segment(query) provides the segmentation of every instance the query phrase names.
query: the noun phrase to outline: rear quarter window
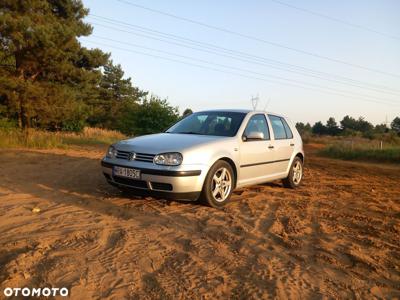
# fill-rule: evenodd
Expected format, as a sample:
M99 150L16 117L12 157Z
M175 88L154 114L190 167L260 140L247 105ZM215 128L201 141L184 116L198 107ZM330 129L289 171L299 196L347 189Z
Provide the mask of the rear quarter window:
M271 123L274 134L275 139L291 139L293 138L293 134L290 128L285 119L277 116L272 115L268 115L269 118Z
M293 138L293 134L288 124L284 118L281 118L282 121L286 132L286 136L288 139L292 139Z

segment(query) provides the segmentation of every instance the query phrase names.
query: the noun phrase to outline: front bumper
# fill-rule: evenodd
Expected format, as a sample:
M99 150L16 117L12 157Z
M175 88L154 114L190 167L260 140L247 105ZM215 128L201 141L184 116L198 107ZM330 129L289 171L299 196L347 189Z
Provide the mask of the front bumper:
M104 158L101 163L104 176L111 185L122 187L128 187L136 194L146 196L150 196L181 200L197 200L200 195L207 170L202 166L197 169L184 170L180 169L163 168L157 167L152 169L152 165L143 165L139 166L130 164L108 161ZM118 166L139 169L141 172L141 179L132 179L115 176L113 176L113 166Z

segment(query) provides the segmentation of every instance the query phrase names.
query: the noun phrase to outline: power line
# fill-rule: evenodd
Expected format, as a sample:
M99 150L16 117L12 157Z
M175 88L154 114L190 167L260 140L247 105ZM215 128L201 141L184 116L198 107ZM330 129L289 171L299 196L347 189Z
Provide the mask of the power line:
M327 94L337 95L349 98L365 101L389 105L396 105L395 103L391 103L375 100L365 98L365 95L355 97L345 93L345 92L333 90L333 92L324 90L319 86L313 85L317 88L305 86L300 82L297 82L293 80L288 79L276 78L281 81L273 80L263 78L240 73L223 70L213 67L206 66L192 63L167 57L129 49L123 48L108 44L91 41L87 41L87 42L104 46L116 49L134 53L179 63L183 64L211 70L227 74L253 79L269 82L282 85L289 86L299 87L305 89L312 90L320 92ZM228 68L252 73L257 74L263 76L270 76L263 74L254 72L237 68L221 65L206 61L202 61L194 58L191 58L180 55L169 53L165 54L172 55L186 59L190 59L204 63L210 64L211 66L217 65L224 68ZM138 46L139 47L148 50L160 52L165 52L165 51L154 49L148 47ZM282 80L284 80L287 82L281 83ZM132 44L132 46L138 47L137 46ZM119 42L125 44L127 43Z
M165 37L182 42L188 42L197 46L205 47L208 49L216 49L248 59L256 60L258 64L260 61L279 65L279 67L267 65L271 67L282 70L282 66L300 71L302 75L307 75L304 72L320 76L327 76L338 80L347 81L358 84L365 85L369 87L373 86L386 92L389 90L396 92L400 92L400 91L384 86L368 83L329 73L322 72L296 65L286 63L276 60L268 59L264 57L257 56L243 52L229 49L212 44L198 41L167 33L132 24L112 19L91 14L90 16L99 19L103 22L109 23L113 25L123 26L133 28L147 34L154 34L160 36ZM184 45L169 41L161 40L162 39L147 36L133 32L96 23L91 23L103 27L148 38L184 47L220 55L214 52L207 50L195 48L191 46Z
M206 23L183 17L162 11L151 8L128 1L124 0L115 0L124 4L139 8L145 10L172 18L189 23L190 23L207 28L226 33L227 34L238 36L247 39L252 40L277 47L289 50L306 55L329 61L368 71L384 75L393 77L400 78L400 75L360 65L344 61L339 59L333 58L304 50L292 47L282 44L270 41L260 38L246 34L238 32L225 28L212 25Z
M365 26L346 21L346 20L341 19L327 15L307 9L287 3L282 1L276 0L269 0L271 1L284 6L303 12L309 14L319 17L327 19L331 21L339 23L362 30L366 31L386 37L397 40L400 40L400 37L382 32Z
M347 91L343 91L335 89L328 87L317 85L302 81L287 78L270 74L262 73L240 68L213 62L197 58L179 54L167 51L130 43L107 38L93 35L93 37L121 44L152 51L158 52L164 54L175 56L182 58L199 62L228 69L232 69L236 71L244 72L254 74L258 76L262 76L280 80L291 82L293 82L297 84L306 85L333 91L336 92L338 91L342 93L351 94L358 96L367 98L374 99L389 101L394 101L389 99L381 99L362 94L355 93Z
M200 42L195 40L185 38L175 35L153 30L148 28L114 20L103 17L91 15L93 17L107 23L118 26L128 26L145 33L143 34L109 26L93 22L91 24L104 27L110 29L135 35L179 46L213 54L257 65L262 65L287 72L299 74L332 82L342 84L344 84L377 92L398 95L400 95L400 91L384 86L364 82L333 74L322 72L296 65L290 64L275 60L273 60L239 51L237 51L207 43ZM162 36L162 39L153 36ZM183 44L183 43L188 43L191 45ZM163 39L168 37L168 40Z

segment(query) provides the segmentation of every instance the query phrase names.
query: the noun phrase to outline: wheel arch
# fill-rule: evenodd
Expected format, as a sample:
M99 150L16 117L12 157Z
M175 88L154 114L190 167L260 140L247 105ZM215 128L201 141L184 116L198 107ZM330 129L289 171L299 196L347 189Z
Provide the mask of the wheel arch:
M287 167L286 173L286 177L289 173L293 162L296 157L300 158L303 164L304 164L304 154L301 152L300 151L298 152L294 151L289 161L289 163Z
M295 156L295 157L299 157L302 161L304 164L304 154L300 152L298 152Z
M226 157L222 157L216 160L214 163L215 164L216 162L221 160L227 162L232 167L234 174L235 179L234 180L234 184L233 188L236 188L237 180L238 177L237 168L234 162L231 158L224 156Z

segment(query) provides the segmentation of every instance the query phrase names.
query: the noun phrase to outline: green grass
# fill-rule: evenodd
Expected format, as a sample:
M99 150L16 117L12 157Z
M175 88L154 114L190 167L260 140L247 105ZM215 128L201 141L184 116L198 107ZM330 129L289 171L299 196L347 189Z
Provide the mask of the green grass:
M322 155L328 157L349 160L368 161L375 162L396 163L400 163L400 147L393 147L381 149L365 148L353 148L355 149L341 145L337 144L335 145L331 145L326 147L319 152Z
M78 145L82 146L87 145L108 145L125 138L127 137L118 131L107 130L98 128L86 128L80 133L56 132L30 129L27 135L25 132L16 129L4 128L0 130L0 148L30 148L41 149L64 148L74 145Z

